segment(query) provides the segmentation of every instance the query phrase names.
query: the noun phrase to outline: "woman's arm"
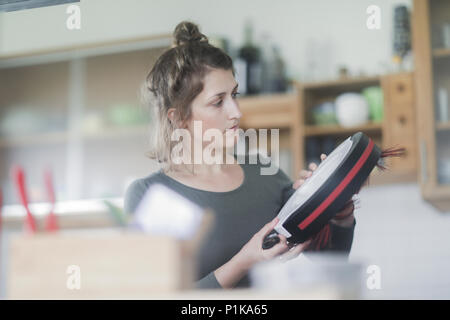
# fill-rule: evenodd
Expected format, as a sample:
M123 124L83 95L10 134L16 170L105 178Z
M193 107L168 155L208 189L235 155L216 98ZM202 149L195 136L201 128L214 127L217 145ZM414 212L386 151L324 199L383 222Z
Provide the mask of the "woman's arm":
M253 266L260 262L270 260L277 256L284 261L291 259L299 255L309 244L309 242L290 248L288 247L286 237L279 234L280 242L271 248L266 250L262 249L262 244L265 237L271 232L278 222L279 218L275 218L264 226L260 231L253 236L241 250L226 263L214 271L215 278L222 288L233 288L249 271Z
M267 224L247 242L241 250L226 263L213 272L217 280L223 288L233 288L247 273L253 265L265 260L269 260L278 255L288 250L288 245L284 236L280 236L280 242L273 247L267 250L262 250L262 244L264 239L273 229L278 222L278 218L276 218Z

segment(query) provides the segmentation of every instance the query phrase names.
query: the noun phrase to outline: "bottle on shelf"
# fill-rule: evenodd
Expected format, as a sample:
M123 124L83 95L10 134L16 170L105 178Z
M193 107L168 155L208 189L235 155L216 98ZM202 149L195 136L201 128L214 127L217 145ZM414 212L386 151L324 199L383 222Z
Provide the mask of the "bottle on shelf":
M285 74L285 68L283 59L281 57L278 47L272 43L270 38L267 34L263 34L261 41L262 45L262 91L267 93L284 92L287 88L287 84Z
M235 61L235 67L237 75L237 79L239 84L239 90L242 94L251 95L260 93L262 90L262 65L260 48L253 43L253 27L251 22L247 21L245 25L244 34L244 45L238 49L237 58Z

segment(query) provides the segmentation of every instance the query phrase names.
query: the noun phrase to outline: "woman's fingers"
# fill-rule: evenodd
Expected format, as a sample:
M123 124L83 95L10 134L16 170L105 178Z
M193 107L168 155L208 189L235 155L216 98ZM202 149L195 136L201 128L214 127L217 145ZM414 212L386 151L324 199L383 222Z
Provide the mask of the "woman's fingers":
M299 178L301 179L305 179L311 176L312 175L312 171L306 170L301 170L299 174Z
M335 216L331 221L332 223L340 226L347 227L351 226L354 222L354 204L353 200L350 200Z
M309 164L308 167L310 170L306 170L304 169L299 172L299 179L294 182L293 184L293 188L296 189L300 187L305 181L306 179L310 178L315 170L317 169L318 165L312 162L312 163ZM320 157L322 161L326 159L326 154L321 154Z
M336 215L337 218L344 217L350 215L354 210L354 204L353 200L351 200L346 203L346 204Z
M311 241L312 240L309 240L301 244L297 244L293 246L290 250L281 255L280 255L279 259L283 262L285 262L294 258L295 258L302 252L307 248Z
M265 250L268 253L273 257L280 255L289 250L289 246L288 246L286 237L282 235L278 235L278 236L280 239L280 240L276 245L269 249Z
M298 189L304 182L306 180L302 179L298 179L300 180L296 180L293 184L293 188L295 189Z
M296 189L300 187L305 181L308 178L312 175L312 172L307 170L301 170L299 175L299 179L297 180L293 183L293 188Z
M266 224L257 234L263 239L273 230L277 223L278 223L279 219L278 217L275 217L272 221Z

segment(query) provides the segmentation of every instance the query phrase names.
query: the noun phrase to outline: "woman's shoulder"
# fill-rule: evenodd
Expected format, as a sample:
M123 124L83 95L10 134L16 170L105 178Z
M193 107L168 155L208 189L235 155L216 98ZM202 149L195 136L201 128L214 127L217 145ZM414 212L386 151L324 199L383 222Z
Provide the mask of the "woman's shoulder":
M137 207L140 201L144 195L151 185L158 183L163 183L163 177L160 169L159 171L153 173L145 177L137 179L130 183L126 190L124 198L124 211L127 213L133 213Z

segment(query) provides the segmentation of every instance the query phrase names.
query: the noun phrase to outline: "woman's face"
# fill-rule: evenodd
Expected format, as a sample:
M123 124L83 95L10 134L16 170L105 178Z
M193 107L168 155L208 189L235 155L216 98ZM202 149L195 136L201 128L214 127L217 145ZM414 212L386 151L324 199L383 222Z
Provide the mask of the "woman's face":
M238 85L233 75L231 70L216 69L212 69L205 77L203 81L204 86L202 92L192 101L192 116L187 125L187 129L191 132L193 140L201 140L205 132L210 129L214 129L222 134L223 143L223 147L228 148L232 147L236 143L238 136L239 122L242 115L236 98L237 94ZM195 130L194 125L198 125L200 120L202 128L202 137L195 136L195 132L199 132L199 129ZM210 145L216 138L207 141L203 141L202 146Z

